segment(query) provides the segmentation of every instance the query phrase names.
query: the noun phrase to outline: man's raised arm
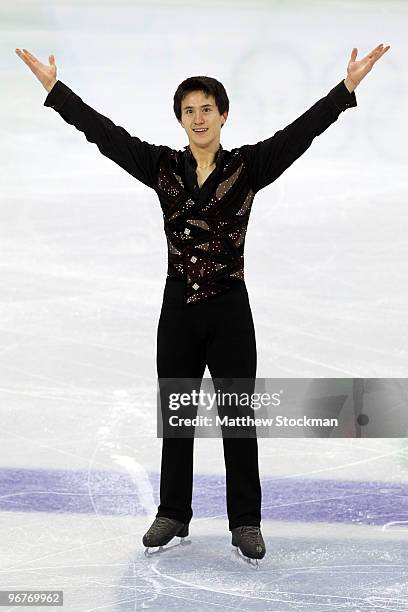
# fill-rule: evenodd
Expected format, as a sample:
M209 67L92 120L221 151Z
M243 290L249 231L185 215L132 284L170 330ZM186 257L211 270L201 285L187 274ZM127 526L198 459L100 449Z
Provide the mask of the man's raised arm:
M341 81L325 96L319 100L293 122L267 139L252 145L245 145L240 148L246 159L251 182L255 193L275 180L298 158L309 148L314 138L326 130L330 125L336 121L341 112L348 108L357 106L354 90L361 81L371 69L374 64L390 47L383 48L382 43L360 61L356 61L357 49L353 48L347 70L347 77Z
M110 119L99 113L88 105L64 83L56 78L56 68L54 56L49 55L49 65L44 65L25 49L24 54L17 48L16 53L30 68L48 92L44 105L53 108L68 123L75 126L79 131L83 132L88 141L96 144L101 153L116 163L137 179L149 187L154 188L158 169L159 158L166 147L150 144L130 134L122 127L114 124Z

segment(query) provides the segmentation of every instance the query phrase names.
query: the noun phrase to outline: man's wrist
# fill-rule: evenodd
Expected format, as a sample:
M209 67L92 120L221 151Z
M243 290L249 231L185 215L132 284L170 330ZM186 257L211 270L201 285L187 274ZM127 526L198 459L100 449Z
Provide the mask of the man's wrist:
M53 80L52 82L48 83L45 85L44 86L47 92L49 93L54 86L57 81L58 80Z
M344 83L350 94L351 93L352 93L357 86L348 75L344 80Z

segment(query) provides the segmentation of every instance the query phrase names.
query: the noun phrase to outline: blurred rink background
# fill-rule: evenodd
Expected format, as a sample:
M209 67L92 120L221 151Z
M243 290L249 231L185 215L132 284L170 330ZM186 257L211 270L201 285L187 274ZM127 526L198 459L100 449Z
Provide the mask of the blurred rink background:
M346 110L277 181L256 195L247 236L245 273L257 334L259 377L406 378L408 370L407 331L408 288L407 132L407 1L351 1L305 2L246 0L223 1L3 0L0 6L1 116L0 239L1 334L0 357L0 589L63 589L65 611L201 610L336 611L407 610L408 453L404 427L399 438L351 439L259 439L260 464L263 487L263 530L268 550L259 570L254 571L232 554L225 508L225 479L221 439L196 439L194 513L190 545L146 559L140 539L157 510L161 440L156 438L156 333L166 272L166 247L161 209L156 194L108 159L53 110L43 106L47 93L14 51L24 47L44 62L54 53L60 79L94 108L145 141L182 149L188 142L171 109L176 86L190 75L205 74L223 81L230 99L230 113L220 141L225 149L266 139L295 119L344 78L352 47L357 46L359 59L381 42L392 46L356 90L358 107Z

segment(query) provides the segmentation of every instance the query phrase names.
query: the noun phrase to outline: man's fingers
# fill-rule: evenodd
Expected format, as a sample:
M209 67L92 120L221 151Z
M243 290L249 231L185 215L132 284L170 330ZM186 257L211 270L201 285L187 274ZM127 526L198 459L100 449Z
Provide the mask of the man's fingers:
M32 55L29 51L23 48L23 50L30 59L34 62L40 61L36 58L36 57Z
M390 47L389 45L384 48L379 50L371 57L370 58L373 62L374 63L379 60Z
M31 63L32 61L32 60L29 55L23 52L19 49L16 50L20 58L27 63Z
M18 54L20 58L21 56L21 59L25 59L25 54L18 48L15 50L17 54Z
M369 53L363 58L364 61L368 61L375 62L381 55L381 50L378 46L377 48L373 50Z
M371 59L378 54L383 46L383 44L380 44L367 54L367 58Z
M377 59L383 55L390 47L388 44L385 48L382 42L380 45L379 45L369 53L367 57L371 59L373 58L373 57Z
M30 67L31 67L32 62L30 58L29 58L23 53L18 49L16 49L16 52L21 59L25 62L24 63Z
M381 43L365 56L361 61L370 61L374 64L390 47L389 45L385 47L383 43ZM353 48L351 55L351 60L355 62L357 55L357 49Z

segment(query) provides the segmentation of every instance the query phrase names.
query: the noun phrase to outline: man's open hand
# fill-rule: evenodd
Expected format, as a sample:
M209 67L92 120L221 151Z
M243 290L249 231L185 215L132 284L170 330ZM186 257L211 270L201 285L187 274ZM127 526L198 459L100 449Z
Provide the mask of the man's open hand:
M353 48L347 68L348 77L353 83L355 87L359 84L364 77L370 72L373 66L390 47L388 44L385 48L383 44L380 44L364 57L360 60L356 61L358 50L357 48Z
M52 89L56 81L57 67L56 67L54 55L49 55L49 65L43 64L25 48L22 52L18 47L15 51L16 53L32 71L48 92Z

